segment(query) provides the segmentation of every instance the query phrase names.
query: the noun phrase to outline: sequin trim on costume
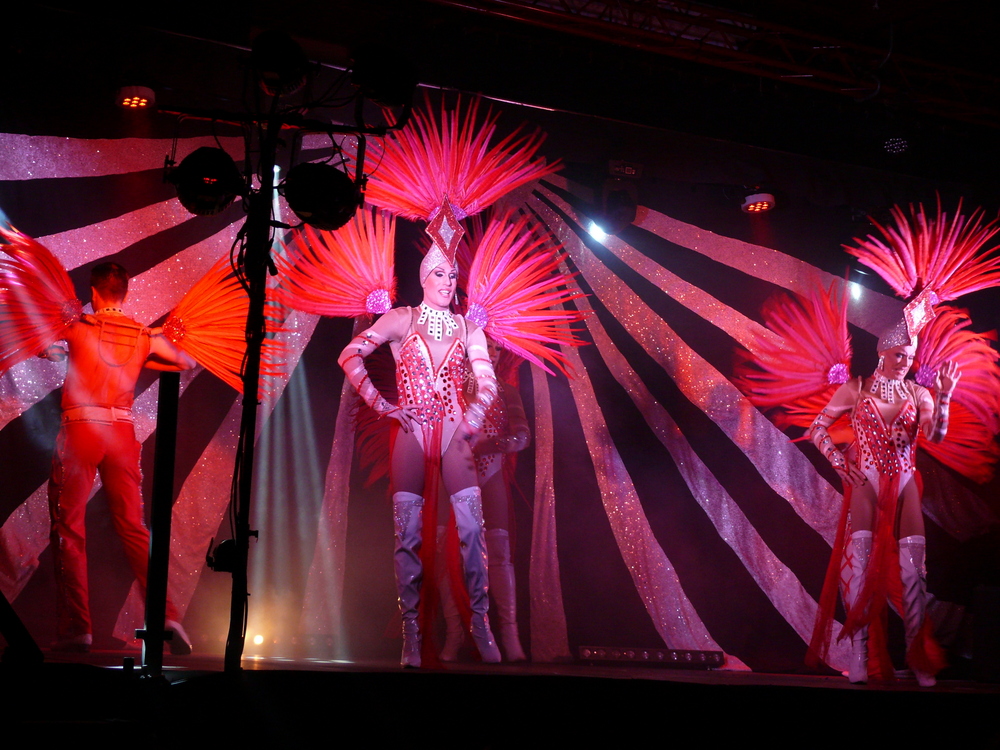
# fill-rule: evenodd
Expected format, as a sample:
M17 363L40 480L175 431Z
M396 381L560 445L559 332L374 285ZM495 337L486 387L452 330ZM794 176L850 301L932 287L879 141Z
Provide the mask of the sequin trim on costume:
M481 527L484 523L483 518L481 492L480 488L474 487L460 494L451 497L453 503L463 503L467 504L474 520Z
M873 380L869 390L872 393L878 395L880 399L889 403L895 403L897 395L900 401L908 399L908 394L903 380L885 378L877 369L873 374Z

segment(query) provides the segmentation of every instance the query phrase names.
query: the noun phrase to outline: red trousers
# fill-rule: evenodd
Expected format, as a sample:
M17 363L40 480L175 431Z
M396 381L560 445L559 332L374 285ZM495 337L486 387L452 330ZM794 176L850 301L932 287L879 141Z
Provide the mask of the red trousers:
M105 423L78 421L64 423L58 436L48 491L51 520L51 542L56 564L58 638L62 639L92 633L89 608L85 520L86 504L94 482L96 471L100 474L107 497L114 527L122 541L129 565L145 593L149 546L149 533L145 525L141 493L140 446L135 437L133 423L124 421ZM177 611L168 598L166 605L166 619L177 620Z

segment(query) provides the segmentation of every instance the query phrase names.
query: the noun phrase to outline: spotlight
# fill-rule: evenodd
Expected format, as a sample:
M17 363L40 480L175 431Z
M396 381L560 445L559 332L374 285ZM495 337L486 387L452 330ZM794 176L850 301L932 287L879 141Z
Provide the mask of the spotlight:
M342 171L327 163L302 163L293 167L277 190L285 197L293 212L303 221L321 230L335 230L347 223L355 213L361 202L359 190L352 180Z
M593 222L602 231L607 234L614 235L618 234L635 221L637 208L637 191L634 184L621 179L612 178L606 180L602 188L601 207L599 212L595 216Z
M137 85L122 86L118 91L116 99L118 105L123 108L131 110L152 109L155 105L155 92L149 87Z
M229 206L237 195L242 194L244 187L243 178L233 160L226 152L219 148L201 147L190 154L174 169L168 173L167 179L176 186L179 200L188 211L196 215L215 215Z
M753 192L746 195L742 204L741 208L744 213L762 213L772 210L776 204L773 194L764 192Z
M595 221L591 220L587 229L588 233L596 240L599 242L603 242L607 238L607 234Z
M304 85L309 68L309 62L300 46L286 32L275 30L268 30L257 36L252 45L251 52L251 63L258 77L262 89L270 96L288 95L296 92Z

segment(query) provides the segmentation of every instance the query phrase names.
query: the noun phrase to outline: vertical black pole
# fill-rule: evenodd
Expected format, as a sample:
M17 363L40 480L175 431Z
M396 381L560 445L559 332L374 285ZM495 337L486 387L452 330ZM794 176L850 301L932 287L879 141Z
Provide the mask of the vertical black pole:
M247 323L247 356L243 379L243 402L240 440L237 459L238 475L237 501L235 506L236 558L233 579L229 629L224 662L226 672L240 671L244 647L248 600L248 573L249 539L256 533L250 530L250 514L261 356L261 349L266 332L265 321L266 282L271 250L271 210L274 191L273 178L280 123L276 118L268 121L260 153L259 173L261 177L260 189L250 195L247 222L247 240L244 265L249 288L249 305Z
M157 677L162 673L165 609L169 563L178 410L179 402L179 372L161 372L159 386L152 496L150 545L146 593L145 628L140 636L143 640L142 655L143 674Z

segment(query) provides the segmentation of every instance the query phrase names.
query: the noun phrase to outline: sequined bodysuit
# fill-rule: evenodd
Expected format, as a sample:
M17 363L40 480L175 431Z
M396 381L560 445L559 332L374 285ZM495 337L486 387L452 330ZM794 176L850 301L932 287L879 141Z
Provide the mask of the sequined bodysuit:
M916 395L909 386L910 395L891 424L886 425L875 401L862 393L851 415L851 421L857 440L857 459L855 463L878 492L883 479L899 479L899 488L903 487L915 471L915 453L918 425L915 405Z
M396 354L397 366L397 382L400 404L419 407L421 416L425 422L415 430L415 435L426 452L431 427L440 425L441 431L440 452L446 451L456 430L462 422L467 406L463 388L467 376L468 360L466 347L464 342L466 329L464 319L456 315L462 335L456 335L443 360L435 367L429 346L420 332L413 330L412 321L410 331L399 346Z

